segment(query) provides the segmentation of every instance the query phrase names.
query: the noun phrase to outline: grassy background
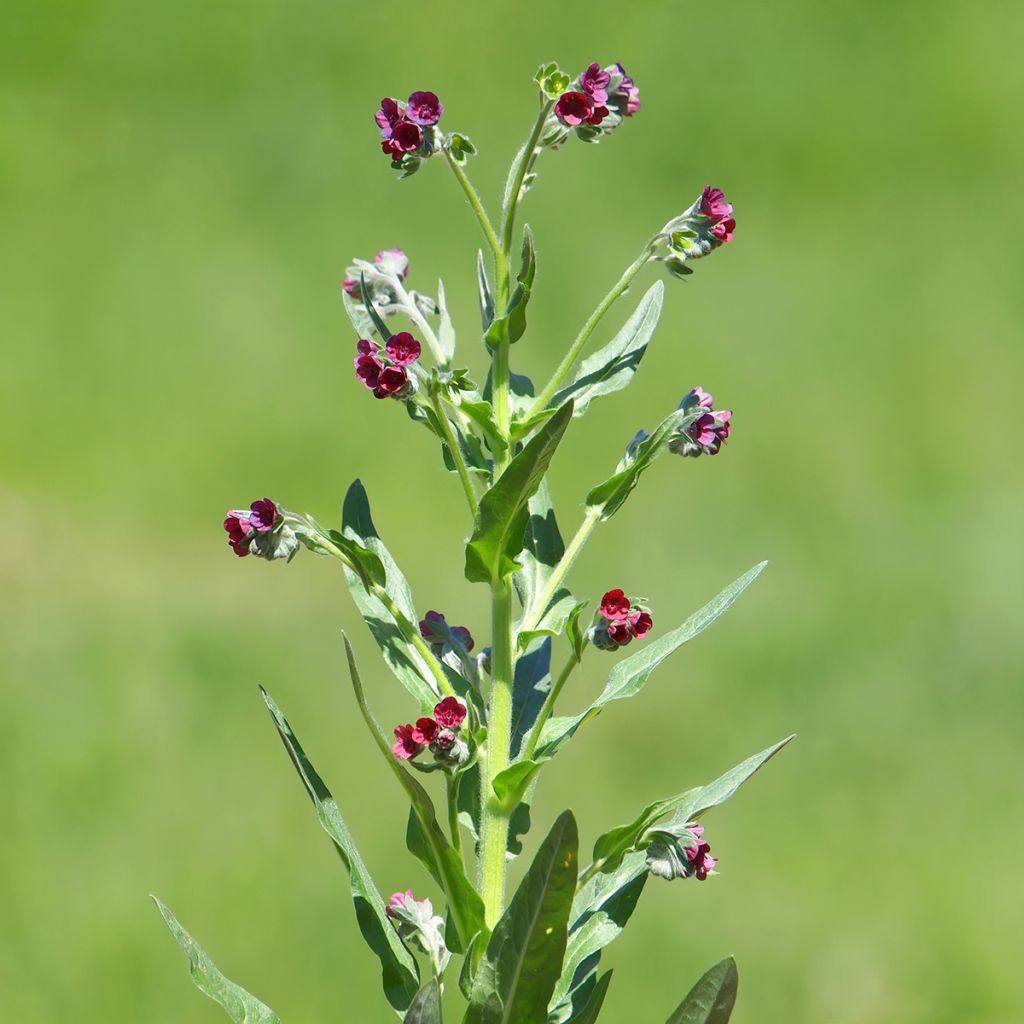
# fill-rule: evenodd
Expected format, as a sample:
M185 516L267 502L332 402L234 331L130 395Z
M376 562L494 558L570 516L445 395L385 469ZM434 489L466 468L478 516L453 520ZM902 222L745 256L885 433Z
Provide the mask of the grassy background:
M555 488L564 528L572 529L582 492L617 458L623 442L700 382L737 411L733 444L719 460L663 461L581 560L575 586L591 596L615 584L651 597L658 627L668 628L763 556L774 564L726 620L658 674L645 695L590 725L547 774L534 813L541 824L572 804L588 841L651 799L706 780L791 730L802 737L709 824L723 874L707 886L650 884L631 932L607 956L617 969L606 1012L609 1021L660 1021L704 967L731 950L742 964L741 1022L1012 1022L1024 1019L1019 953L1021 878L1022 471L1020 226L1022 6L1009 2L692 2L484 5L76 0L13 2L0 37L0 500L5 552L0 564L0 1015L12 1021L218 1022L222 1012L195 993L146 893L158 891L228 972L294 1022L387 1021L373 962L358 940L343 878L260 705L257 681L273 691L338 796L382 889L429 888L403 851L404 809L358 721L341 674L340 625L354 634L383 720L409 717L400 689L379 669L334 568L304 555L288 568L234 559L219 528L224 509L265 493L331 522L350 479L364 478L382 531L426 606L485 632L481 590L459 582L465 510L425 434L356 387L338 285L348 258L398 244L408 250L417 287L444 275L468 362L481 369L472 275L476 229L443 165L398 184L377 150L369 117L380 95L433 87L446 103L445 126L468 132L481 150L471 174L491 200L532 113L531 73L543 58L574 67L621 58L642 86L644 111L606 144L547 155L526 207L542 258L529 336L515 351L518 367L542 379L579 323L648 234L713 181L737 204L737 241L669 291L666 314L634 389L596 405L559 455ZM602 684L597 656L568 699L579 705Z

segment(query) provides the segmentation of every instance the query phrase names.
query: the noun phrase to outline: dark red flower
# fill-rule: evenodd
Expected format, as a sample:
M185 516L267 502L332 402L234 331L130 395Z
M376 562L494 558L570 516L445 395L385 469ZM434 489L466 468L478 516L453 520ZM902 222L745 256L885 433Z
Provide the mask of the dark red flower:
M653 626L652 616L647 611L640 611L630 615L628 619L628 624L631 634L638 639L643 639Z
M422 638L432 642L444 642L444 632L447 628L446 620L442 614L430 609L419 623L419 628Z
M421 354L421 344L408 332L401 332L390 337L386 344L386 353L393 364L400 366L406 366L415 362Z
M357 343L357 356L354 363L357 378L362 381L365 387L375 391L379 386L381 373L384 368L377 356L379 349L374 342L361 338Z
M250 507L251 509L249 523L257 532L263 533L271 531L281 517L276 505L271 499L265 498L253 502Z
M633 637L628 621L622 621L618 622L610 622L607 627L607 633L612 642L617 646L624 646L630 643Z
M586 93L571 91L562 94L556 104L554 113L566 126L575 127L589 120L594 114L595 106L593 101Z
M467 653L472 651L474 647L474 641L470 632L466 627L462 626L451 627L451 633L452 639L461 644Z
M691 847L685 847L684 852L691 863L696 878L701 881L706 880L709 872L713 870L717 862L717 858L710 856L711 846L702 837L705 829L701 826L690 824L689 828L696 837L696 845Z
M428 126L436 124L443 113L443 107L437 95L430 91L416 91L409 96L406 114L409 119L419 125Z
M456 698L452 696L448 696L435 706L434 713L438 724L443 728L455 730L460 727L467 714L465 706Z
M224 529L228 533L229 545L238 557L244 557L249 554L249 545L252 539L253 529L249 522L249 513L233 510L228 512L223 524Z
M399 105L394 99L385 97L381 102L381 108L375 113L375 120L381 131L382 138L390 139L394 127L402 118L402 111Z
M387 366L380 370L378 380L373 392L376 398L390 397L399 395L406 387L408 383L407 371L401 366Z
M601 601L600 612L605 618L612 622L621 622L626 620L630 613L631 607L630 601L621 589L613 589L604 594Z
M412 730L412 737L415 742L424 745L429 745L435 738L440 728L437 721L428 717L422 717L417 720L415 725Z
M411 724L397 725L394 730L396 741L391 748L395 757L401 760L409 760L417 756L425 746L414 739L414 730Z

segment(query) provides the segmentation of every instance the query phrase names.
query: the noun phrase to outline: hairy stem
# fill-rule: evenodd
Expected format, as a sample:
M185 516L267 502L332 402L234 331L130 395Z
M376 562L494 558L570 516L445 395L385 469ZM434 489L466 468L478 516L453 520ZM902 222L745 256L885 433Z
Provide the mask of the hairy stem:
M461 777L456 774L452 774L447 777L446 784L446 790L448 809L448 820L453 848L462 860L462 849L461 834L458 819L458 794Z
M441 147L450 168L465 194L476 217L495 259L499 274L504 263L507 272L507 256L501 245L478 194L469 179L461 165L454 159L446 148Z
M520 194L531 160L536 149L547 118L554 105L554 101L548 100L542 105L527 142L513 163L506 186L506 202L503 209L502 244L506 256L511 252L515 218L520 198Z
M444 434L444 439L450 452L462 485L463 490L469 507L471 517L475 517L477 510L477 501L476 496L466 463L438 394L435 392L431 397L432 406Z
M437 336L432 328L402 284L401 279L398 275L392 275L391 283L395 288L398 299L408 317L420 331L424 337L438 366L446 365Z
M651 258L653 251L652 242L648 244L638 258L625 270L620 278L612 288L604 297L592 313L569 348L549 381L535 401L526 416L527 421L535 414L544 409L568 375L589 339L605 315Z
M520 759L527 760L532 758L537 748L544 725L553 712L557 700L567 681L576 667L581 661L573 655L566 664L549 692L523 747Z

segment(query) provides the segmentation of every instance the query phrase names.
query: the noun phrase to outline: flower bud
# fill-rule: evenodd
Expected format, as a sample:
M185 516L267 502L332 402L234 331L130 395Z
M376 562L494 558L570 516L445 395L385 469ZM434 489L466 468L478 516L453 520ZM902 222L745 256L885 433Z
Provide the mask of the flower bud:
M588 632L589 641L600 650L612 651L629 644L634 638L641 639L647 635L653 625L652 617L648 609L636 599L631 599L626 596L623 590L616 588L605 593L601 600L597 619Z
M290 560L298 549L300 542L293 528L286 520L286 513L268 497L253 502L248 510L232 510L228 512L223 524L228 536L229 545L238 557L243 557L251 553L268 560L284 558Z
M710 855L711 846L703 840L704 827L689 822L685 826L673 828L657 828L649 830L644 837L649 843L646 860L651 873L670 881L679 878L695 877L700 881L706 880L709 874L713 873L718 859Z
M401 938L415 946L428 956L436 976L440 976L451 959L446 946L443 933L445 925L443 918L434 915L432 904L429 899L416 900L411 889L391 895L385 913L395 924Z
M686 272L680 268L685 262L704 256L725 243L731 241L736 224L733 214L733 207L725 199L724 194L720 189L706 186L701 195L688 210L665 225L661 233L669 248L668 256L659 257L666 261L672 271L678 274Z
M697 415L678 433L669 440L668 447L671 452L687 457L697 457L703 454L716 455L730 435L732 410L713 410L713 396L705 392L698 386L690 391L681 401L679 408L685 412Z

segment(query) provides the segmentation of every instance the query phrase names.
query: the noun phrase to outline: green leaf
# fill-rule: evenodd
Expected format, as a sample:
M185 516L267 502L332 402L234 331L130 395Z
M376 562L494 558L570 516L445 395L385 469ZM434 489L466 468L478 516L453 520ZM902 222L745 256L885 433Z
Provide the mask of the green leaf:
M514 581L522 608L530 608L537 594L541 592L564 554L564 543L555 516L547 480L544 479L528 503L529 518L525 536L524 547L519 559L522 567L515 575Z
M577 827L571 812L566 811L558 818L490 938L477 972L464 1024L532 1024L546 1020L548 1003L559 975L567 937L567 925L577 878Z
M728 1024L737 996L738 976L735 960L728 956L705 973L668 1020L666 1024Z
M764 764L796 737L792 735L749 758L708 785L692 789L682 794L649 804L634 821L610 830L596 840L593 853L594 861L604 861L603 871L613 869L625 854L636 846L645 832L667 815L674 813L674 822L682 826L697 818L708 810L725 802Z
M663 283L659 281L650 288L620 332L604 347L581 362L574 381L556 394L550 404L558 407L571 398L575 401L575 417L582 416L593 399L621 390L629 385L640 364L658 322L662 308L664 289Z
M369 340L373 332L373 323L366 311L365 307L355 302L346 292L342 291L343 305L358 338Z
M365 273L360 273L360 291L363 304L369 319L381 340L385 345L392 333L379 314L373 302L366 284ZM401 176L408 177L408 173Z
M586 503L590 506L600 506L602 522L610 519L626 501L642 474L666 448L672 436L684 428L695 418L695 414L676 410L664 419L652 434L639 444L634 452L624 460L615 474L591 490L586 497Z
M474 936L467 946L461 967L458 982L460 991L468 1002L471 995L473 982L479 962L484 952L487 935L483 932L479 932Z
M409 1007L403 1019L403 1024L441 1024L442 1017L440 993L437 981L431 978L418 992Z
M446 365L450 363L454 356L456 339L455 332L451 317L447 307L445 290L443 281L439 279L438 284L437 302L439 311L439 327L437 336L443 363Z
M550 719L545 725L535 759L541 762L552 757L583 723L601 711L607 704L634 696L643 688L654 669L677 649L700 634L731 606L741 593L760 575L768 562L762 562L732 583L679 627L654 641L618 663L612 668L606 686L595 702L582 715Z
M495 308L494 301L487 275L484 257L482 250L478 250L477 271L478 294L483 332L487 331L494 319Z
M354 601L382 652L385 661L396 677L417 701L421 709L432 708L439 697L432 675L418 651L407 643L388 610L367 588L357 575L346 569L346 578ZM348 543L354 542L371 552L383 567L384 588L403 616L412 624L418 621L409 584L378 535L371 516L367 493L358 478L349 488L344 501L342 515L344 535Z
M574 615L578 615L587 602L579 602L566 587L559 587L552 596L546 608L533 629L520 631L517 640L520 651L538 637L559 637L565 632L569 621Z
M481 783L479 763L474 763L462 775L457 801L459 822L470 832L477 844L477 852L479 856L480 812ZM509 831L507 845L507 858L511 860L522 852L521 837L531 829L530 806L521 801L512 812L509 821Z
M480 500L473 533L467 545L465 570L466 578L472 582L496 582L520 568L515 559L523 549L529 517L528 500L537 491L572 415L571 401L547 423L513 459L502 475Z
M505 341L512 345L522 337L526 329L526 310L531 294L536 271L536 256L532 231L525 225L520 267L517 277L517 283L504 314L494 319L486 331L485 340L489 347L496 348Z
M581 1011L573 1014L568 1018L569 1024L593 1024L597 1019L603 1004L613 973L610 969L597 981Z
M205 951L185 930L166 906L156 896L152 897L168 928L188 959L190 976L198 989L211 999L221 1005L236 1024L280 1024L280 1018L272 1010L251 994L224 976Z
M512 698L511 749L513 757L518 756L523 739L533 726L551 688L551 656L552 642L550 637L546 637L539 643L534 645L516 661L514 676Z
M348 871L357 920L364 939L381 962L383 988L388 1002L400 1012L408 1007L419 986L419 977L416 963L386 916L384 902L361 857L333 796L310 762L280 709L262 687L261 693L285 747L312 801L321 826L330 837Z
M550 1015L557 1019L571 1019L570 1009L581 1002L580 997L593 982L599 966L602 951L621 934L635 909L649 875L645 872L604 895L598 902L575 917L571 926L561 975L550 1002Z
M507 814L519 803L540 765L528 759L515 762L502 771L498 773L492 781L492 787L501 809Z

